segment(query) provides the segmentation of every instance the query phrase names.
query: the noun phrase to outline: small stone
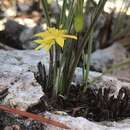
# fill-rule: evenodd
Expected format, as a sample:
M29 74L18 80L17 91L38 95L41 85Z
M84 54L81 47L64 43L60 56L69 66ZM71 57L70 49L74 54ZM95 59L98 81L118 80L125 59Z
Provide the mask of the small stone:
M13 126L8 126L3 129L5 130L21 130L20 126L16 125L11 125Z

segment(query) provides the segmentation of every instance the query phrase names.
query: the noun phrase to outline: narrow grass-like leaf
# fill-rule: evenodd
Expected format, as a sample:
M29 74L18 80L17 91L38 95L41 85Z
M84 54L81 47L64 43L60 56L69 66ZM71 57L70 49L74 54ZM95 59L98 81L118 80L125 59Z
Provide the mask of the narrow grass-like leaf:
M64 25L66 17L66 10L67 4L67 0L63 0L63 4L62 9L60 16L59 27L62 25L64 28Z
M89 72L91 59L92 48L93 40L93 29L92 29L88 43L88 49L87 54L88 52L87 57L86 70L85 79L85 83L83 91L85 93L87 88L88 80Z
M50 23L50 19L48 9L48 5L47 0L42 0L43 12L48 26L52 25Z
M101 12L102 11L107 0L100 0L97 8L96 8L92 23L91 24L82 41L81 40L81 44L77 51L77 53L76 57L74 61L70 66L71 66L71 69L69 73L68 74L68 81L71 81L74 74L75 69L78 63L81 56L82 52L86 45L89 39L89 37L93 28L94 25ZM69 82L68 84L70 84Z
M74 0L72 0L70 4L69 10L69 14L66 22L65 27L68 31L69 32L70 32L73 20L74 16L75 8L74 4Z

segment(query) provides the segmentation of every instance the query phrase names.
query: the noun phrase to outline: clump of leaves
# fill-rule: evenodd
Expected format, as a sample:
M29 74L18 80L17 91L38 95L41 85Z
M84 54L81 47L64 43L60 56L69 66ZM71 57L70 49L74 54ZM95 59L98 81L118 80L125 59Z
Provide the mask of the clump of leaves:
M97 121L102 121L106 120L111 121L116 121L124 119L128 117L130 117L130 97L128 89L123 87L119 90L119 93L115 96L116 95L111 95L111 89L109 88L100 88L98 89L89 87L87 88L85 93L82 93L82 86L78 85L72 85L71 83L70 91L71 91L66 98L65 98L61 96L58 97L56 103L50 101L46 107L48 110L51 104L52 110L63 110L73 116L82 116L90 120ZM43 97L44 99L43 103L45 104L45 97ZM32 107L30 110L34 110ZM52 91L51 89L50 92Z
M86 84L85 84L82 92L84 93L86 91L89 68L91 50L92 46L92 37L91 37L94 24L102 11L105 4L107 0L100 0L98 4L96 6L93 12L93 15L91 19L91 23L82 39L80 43L79 42L79 37L78 32L79 34L82 30L84 26L84 15L83 8L85 4L84 0L63 0L63 3L60 16L57 21L57 26L55 27L51 27L52 25L50 21L50 17L48 11L48 5L47 0L42 0L43 6L44 15L46 19L47 24L49 28L45 32L37 34L36 36L40 37L43 39L39 39L35 42L40 43L40 46L36 49L46 48L44 49L49 50L50 57L49 72L47 76L46 76L44 64L43 66L39 64L39 71L40 79L37 78L39 82L43 87L43 91L52 89L52 92L50 96L52 99L56 99L59 96L65 97L69 94L70 90L71 83L74 75L75 70L82 54L82 53L86 46L87 46L88 50L85 54L87 58L86 62L85 63L85 67L86 65L88 66L84 68L86 75L84 79ZM69 11L68 15L66 15L65 11ZM65 39L67 38L71 38L69 40ZM77 39L77 41L76 41L72 39ZM72 35L67 35L71 33ZM75 36L73 35L77 35L77 37Z
M129 110L130 105L129 103L130 99L127 88L122 88L120 89L118 94L116 98L114 95L112 96L109 95L110 91L110 89L101 89L101 87L98 91L91 88L90 87L87 91L88 103L88 110L86 116L88 118L92 120L98 121L111 120L115 120L115 121L123 119L130 116L130 108Z

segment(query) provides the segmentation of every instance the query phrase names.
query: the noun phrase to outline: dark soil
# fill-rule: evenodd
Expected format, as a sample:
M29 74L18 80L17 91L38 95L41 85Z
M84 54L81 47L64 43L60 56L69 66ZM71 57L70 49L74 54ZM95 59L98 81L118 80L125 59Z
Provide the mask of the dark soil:
M11 128L7 130L45 130L44 129L46 126L45 125L41 123L36 121L30 120L24 117L21 117L11 114L1 111L0 112L0 130L4 130L4 128L8 126L9 127L13 126L15 125L20 127L20 129L13 129L13 128L11 129Z

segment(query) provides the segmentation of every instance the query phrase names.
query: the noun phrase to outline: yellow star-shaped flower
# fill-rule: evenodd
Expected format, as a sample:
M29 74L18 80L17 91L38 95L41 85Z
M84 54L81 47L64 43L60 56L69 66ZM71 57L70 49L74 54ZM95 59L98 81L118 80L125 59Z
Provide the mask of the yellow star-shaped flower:
M35 49L38 50L42 48L46 49L48 51L51 47L52 45L56 43L61 47L63 48L64 44L64 39L65 41L68 37L69 38L77 40L77 37L73 35L66 35L66 30L59 29L53 28L48 28L47 31L36 34L35 36L42 38L38 40L35 40L36 43L41 44Z

